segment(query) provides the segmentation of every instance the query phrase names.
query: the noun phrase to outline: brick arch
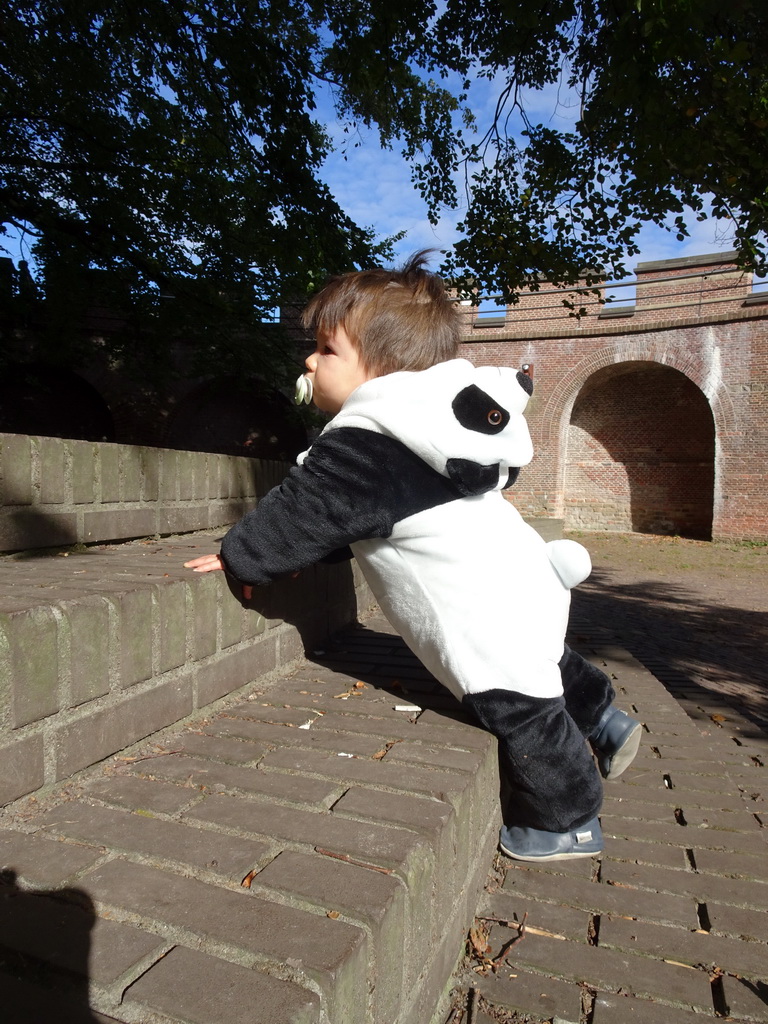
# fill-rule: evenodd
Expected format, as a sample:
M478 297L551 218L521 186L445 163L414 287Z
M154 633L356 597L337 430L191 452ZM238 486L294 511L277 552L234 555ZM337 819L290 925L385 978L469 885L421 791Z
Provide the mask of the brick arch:
M563 374L550 392L541 415L540 430L540 444L560 450L560 442L568 425L573 404L587 380L598 370L626 362L651 362L677 370L685 375L702 391L710 405L715 423L716 437L721 438L731 432L736 417L733 402L724 385L722 374L704 367L699 345L682 345L668 332L664 332L664 337L647 337L640 342L634 337L631 342L623 341L596 350L581 359Z
M617 362L592 373L573 402L561 451L563 516L567 527L681 535L698 539L711 539L714 507L715 430L711 408L702 391L682 371L649 359Z

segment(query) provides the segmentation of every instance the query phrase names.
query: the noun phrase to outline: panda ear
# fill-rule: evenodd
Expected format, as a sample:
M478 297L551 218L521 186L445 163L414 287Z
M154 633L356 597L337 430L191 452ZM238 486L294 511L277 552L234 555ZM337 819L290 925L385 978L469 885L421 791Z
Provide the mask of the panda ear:
M516 375L518 383L529 396L531 396L533 392L533 381L531 377L519 370Z

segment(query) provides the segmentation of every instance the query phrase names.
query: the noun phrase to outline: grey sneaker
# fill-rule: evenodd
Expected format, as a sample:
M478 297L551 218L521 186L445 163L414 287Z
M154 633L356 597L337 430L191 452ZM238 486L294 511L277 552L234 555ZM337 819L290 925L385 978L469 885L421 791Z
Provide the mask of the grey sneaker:
M499 846L502 852L513 859L532 862L539 862L590 857L599 854L603 848L603 838L599 819L595 818L574 830L566 833L559 833L514 826L503 826L500 832Z
M608 781L620 776L630 766L638 751L642 734L642 723L612 705L604 712L594 732L589 739L597 759L598 767L602 776Z

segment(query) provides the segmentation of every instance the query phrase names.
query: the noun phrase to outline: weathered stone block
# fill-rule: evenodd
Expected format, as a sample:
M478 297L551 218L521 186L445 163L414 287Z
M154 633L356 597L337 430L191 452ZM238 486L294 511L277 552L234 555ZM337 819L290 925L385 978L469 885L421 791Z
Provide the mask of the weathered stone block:
M0 479L0 505L27 505L33 501L32 479L32 456L31 439L25 435L3 434L0 437L1 474Z
M155 502L159 499L160 477L160 469L161 461L167 456L165 450L149 447L141 447L139 451L139 456L142 484L142 499L146 502Z
M274 1024L278 1021L288 1024L314 1024L320 1020L320 1001L318 995L291 982L283 980L182 947L178 946L127 989L123 1004L133 1012L159 1014L169 1018L212 1024Z
M152 733L183 718L192 712L191 679L187 676L166 681L151 689L110 704L65 725L54 727L54 743L57 779L63 779Z
M196 700L198 707L202 707L221 697L274 670L276 663L276 646L274 637L267 637L258 643L237 651L223 652L216 659L197 669L195 673Z
M105 599L94 596L79 601L65 602L60 606L65 617L64 628L68 630L70 673L70 703L74 706L103 695L109 691L110 633L109 605Z
M225 764L184 755L175 755L154 761L150 766L139 762L134 769L137 775L147 775L187 786L212 794L228 792L275 799L288 803L302 804L325 809L339 796L340 786L305 776L290 776L260 771L256 768Z
M53 609L44 607L33 607L18 612L0 615L0 677L11 681L11 725L16 728L44 718L59 710L59 682L58 621Z
M255 883L260 890L264 886L303 900L327 913L340 912L346 917L364 924L370 929L375 953L375 965L372 977L373 991L373 1021L388 1024L397 1019L403 992L404 948L408 949L410 936L406 934L406 903L404 886L391 876L322 856L310 856L290 851L284 851L258 874Z
M328 1019L337 1024L359 1024L367 1018L367 943L364 931L349 924L260 899L245 889L233 891L141 865L116 861L95 869L84 876L80 884L91 897L103 904L128 909L155 923L155 929L173 935L176 941L185 935L187 946L205 941L229 948L239 960L279 965L290 963L293 969L317 984L322 992Z
M214 573L196 574L190 585L192 604L191 626L192 632L191 643L193 657L198 661L216 652L217 642L217 609L219 593L218 586Z
M173 502L178 500L178 452L165 449L161 463L161 471L159 487L159 497L162 502Z
M166 862L204 870L238 883L252 870L265 864L273 855L268 844L229 836L218 835L166 820L131 812L72 801L42 816L46 831L91 844L97 844L119 852L132 853Z
M141 462L141 448L127 445L120 445L120 492L121 500L125 502L138 502L141 498L142 467Z
M159 625L159 672L163 673L184 664L186 657L186 604L187 588L185 584L173 584L157 588L156 594Z
M117 509L83 512L84 534L82 539L86 542L127 539L151 536L156 532L155 511L151 508L130 509Z
M43 739L41 734L16 738L0 747L0 806L42 787L44 782Z
M67 501L67 479L65 457L65 442L57 438L40 438L38 442L39 446L40 468L40 499L43 504L61 504Z
M0 831L0 868L14 871L20 881L40 887L56 888L65 884L73 875L90 867L103 857L103 852L97 847L91 847L81 844L70 844L57 839L45 837L42 833L30 834L8 831Z
M112 599L119 618L118 634L120 647L119 662L119 684L124 687L149 678L152 674L152 658L153 636L152 623L154 594L150 588L138 590L128 591Z
M88 442L80 441L68 441L67 444L70 450L71 466L72 499L75 504L89 504L94 502L95 496L96 462L97 450L95 446Z
M101 502L107 504L117 503L120 499L120 447L114 444L105 443L98 444L101 482Z

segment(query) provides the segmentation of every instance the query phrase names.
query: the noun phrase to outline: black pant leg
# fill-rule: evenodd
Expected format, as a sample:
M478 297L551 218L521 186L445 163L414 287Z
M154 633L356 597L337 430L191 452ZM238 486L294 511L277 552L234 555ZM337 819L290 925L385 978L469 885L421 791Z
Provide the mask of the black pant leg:
M593 733L604 711L614 701L615 691L608 676L600 669L592 664L566 645L559 665L561 672L565 702L568 713L584 736L588 737Z
M505 824L558 832L572 831L597 816L602 802L602 785L598 771L581 732L567 711L564 697L536 698L510 691L496 689L464 696L463 702L499 741L500 768L507 789L502 801Z

